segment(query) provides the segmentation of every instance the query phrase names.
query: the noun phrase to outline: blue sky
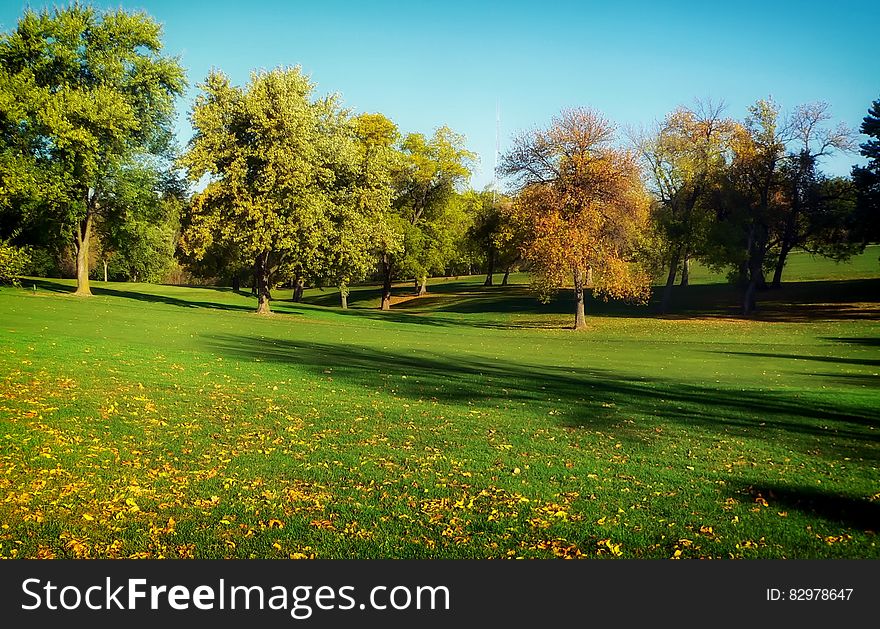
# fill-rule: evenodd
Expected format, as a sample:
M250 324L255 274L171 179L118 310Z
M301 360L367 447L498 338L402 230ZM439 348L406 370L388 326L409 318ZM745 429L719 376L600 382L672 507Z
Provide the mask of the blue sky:
M253 69L300 65L316 84L318 93L339 92L345 105L357 112L382 112L397 123L401 131L430 133L444 123L464 135L481 160L471 184L479 188L492 181L497 106L500 102L502 151L515 131L545 124L564 107L591 106L621 125L649 125L679 104L692 104L695 97L725 101L728 115L742 119L750 102L770 95L787 110L800 103L823 100L830 104L835 119L857 129L872 100L880 98L880 72L876 65L880 4L862 1L705 3L680 1L630 2L517 2L390 2L285 1L259 2L119 0L95 5L145 10L165 26L166 53L180 56L191 82L187 97L179 103L178 129L182 145L191 134L186 115L198 85L213 66L225 71L235 83L245 83ZM53 3L5 1L0 9L0 29L11 30L26 5L38 9ZM863 161L855 154L826 160L825 169L833 174L847 174L851 164Z

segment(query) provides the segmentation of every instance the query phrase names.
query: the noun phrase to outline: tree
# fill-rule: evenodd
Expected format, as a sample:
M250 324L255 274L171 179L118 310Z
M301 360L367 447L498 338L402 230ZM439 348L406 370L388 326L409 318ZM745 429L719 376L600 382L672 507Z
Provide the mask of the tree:
M388 272L405 272L416 278L419 294L426 293L426 276L433 271L441 270L454 254L454 247L450 247L450 242L459 236L462 214L455 189L470 176L470 165L477 156L464 147L464 138L447 127L440 127L429 140L419 133L408 134L400 145L404 163L398 173L396 206L404 231L404 251L389 264ZM390 284L390 276L386 273L386 281Z
M392 205L395 193L395 176L401 166L402 157L396 147L400 136L395 124L380 113L359 115L353 123L357 141L359 170L356 178L354 200L358 209L348 231L355 243L349 249L352 253L347 254L351 271L339 274L342 279L364 275L368 271L369 257L374 262L378 255L383 278L383 284L380 308L390 309L391 286L390 261L402 250L403 235ZM340 291L343 301L343 307L347 307L347 284L340 283Z
M636 144L645 164L651 186L657 201L652 214L664 245L662 256L665 260L668 272L660 309L665 313L669 307L678 269L682 268L682 284L686 285L686 275L690 258L699 256L712 215L709 200L719 172L726 168L731 138L736 123L722 117L723 104L699 103L696 109L680 107L667 116L656 132L649 137L636 138Z
M173 264L179 232L179 218L185 195L183 183L174 173L162 171L148 163L135 163L126 165L109 175L104 197L102 215L96 226L99 236L100 256L104 263L104 280L108 279L108 268L112 268L114 276L120 279L159 282Z
M208 176L210 180L204 190L194 196L182 243L185 250L198 258L216 241L236 247L242 255L254 261L258 298L258 313L269 314L270 289L280 271L293 272L315 268L328 232L329 215L338 198L339 186L352 179L357 162L347 118L334 96L312 99L314 86L298 67L254 73L246 88L233 87L222 73L212 72L201 87L203 93L197 98L191 118L196 133L181 160L192 182Z
M0 36L0 92L0 119L4 119L2 136L6 141L11 127L17 135L15 156L4 150L4 185L25 169L32 169L33 175L24 178L16 193L39 193L40 199L29 208L60 231L72 233L77 255L77 295L89 295L89 252L94 226L110 209L104 202L111 170L139 156L169 153L174 100L185 88L184 72L177 59L162 56L161 26L144 13L130 13L120 10L98 13L90 8L77 5L39 13L27 10L14 31Z
M520 243L513 229L509 209L511 202L509 198L489 188L479 191L470 190L463 195L467 213L469 226L466 235L466 245L471 253L471 259L487 271L484 286L493 286L496 270L504 269L506 279L512 267L516 262L519 256L518 248Z
M722 259L737 269L743 290L742 311L745 316L756 309L756 290L766 285L764 270L767 254L771 246L771 227L778 219L785 201L783 192L784 184L782 169L786 154L786 142L789 138L786 127L780 124L778 105L770 100L759 100L749 108L749 114L743 126L738 126L732 138L733 158L730 166L725 172L723 191L718 196L717 214L719 222L715 230L714 257L716 262Z
M542 295L564 286L569 275L573 281L575 300L575 329L585 328L584 292L587 273L592 271L595 291L605 298L621 298L646 303L650 293L649 278L631 259L631 253L647 225L649 200L640 177L639 168L633 153L613 147L614 127L603 116L589 109L563 110L548 128L520 134L502 160L500 172L512 178L519 191L513 210L520 226L528 235L522 249L523 257L530 263L534 283Z
M794 111L788 122L789 135L796 146L782 166L783 184L787 186L784 202L780 203L771 228L774 238L769 247L776 249L774 272L771 287L779 289L783 271L788 255L793 249L806 247L809 241L823 245L826 252L829 246L835 247L838 259L845 258L852 250L846 246L850 239L842 236L839 230L827 230L829 210L825 205L831 202L838 211L833 213L842 226L847 222L846 217L840 216L840 196L829 196L821 194L822 176L817 171L817 164L820 159L837 151L850 151L854 146L853 133L842 124L832 128L826 127L824 123L831 119L828 103L818 102L799 106ZM838 235L833 241L816 242L820 236L828 236L833 234ZM831 190L826 186L826 193Z
M864 166L854 166L852 170L852 177L857 192L856 211L863 242L872 242L880 240L880 100L876 100L872 104L860 127L861 133L869 137L868 141L860 145L862 155L868 159L868 164Z

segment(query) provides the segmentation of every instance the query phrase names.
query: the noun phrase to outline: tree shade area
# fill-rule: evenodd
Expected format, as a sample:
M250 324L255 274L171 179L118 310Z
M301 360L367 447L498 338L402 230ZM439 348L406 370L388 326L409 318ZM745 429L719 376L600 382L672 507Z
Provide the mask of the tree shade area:
M538 127L517 131L498 157L496 183L478 191L469 186L479 160L465 136L439 120L432 130L403 129L382 112L354 112L337 93L324 94L298 64L257 70L238 85L221 68L193 80L192 137L174 138L174 104L190 85L182 61L165 51L162 26L146 13L75 6L25 13L0 39L0 457L7 500L0 503L0 557L878 557L878 381L880 323L880 101L868 102L858 130L838 121L825 101L787 105L762 97L740 113L708 99L676 107L654 124L636 130L587 105L563 108ZM831 175L825 166L831 156L863 157L847 176Z

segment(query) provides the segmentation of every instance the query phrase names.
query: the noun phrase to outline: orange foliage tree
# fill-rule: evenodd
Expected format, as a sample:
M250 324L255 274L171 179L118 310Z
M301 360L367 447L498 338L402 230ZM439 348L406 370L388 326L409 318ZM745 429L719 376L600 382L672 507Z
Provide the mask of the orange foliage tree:
M513 180L519 192L510 212L525 235L521 254L530 264L534 286L543 298L573 281L575 301L575 329L585 328L584 291L588 284L604 299L614 298L646 303L650 295L650 278L632 258L647 228L649 217L649 198L640 176L640 170L634 154L613 146L615 127L600 114L589 109L579 108L564 111L553 119L549 128L522 133L515 138L513 147L503 156L500 171Z

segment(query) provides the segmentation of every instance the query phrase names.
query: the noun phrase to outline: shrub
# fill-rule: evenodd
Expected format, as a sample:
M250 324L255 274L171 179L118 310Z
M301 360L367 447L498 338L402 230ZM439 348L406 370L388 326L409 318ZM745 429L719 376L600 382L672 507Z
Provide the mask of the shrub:
M29 256L26 250L12 245L0 240L0 284L7 284L18 285L17 279L24 271L30 260Z

